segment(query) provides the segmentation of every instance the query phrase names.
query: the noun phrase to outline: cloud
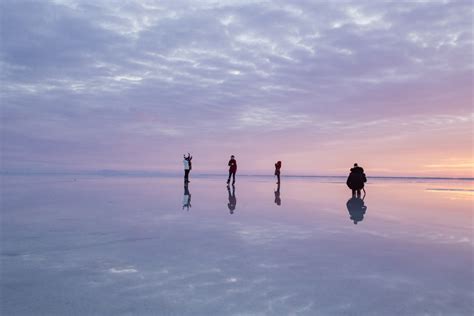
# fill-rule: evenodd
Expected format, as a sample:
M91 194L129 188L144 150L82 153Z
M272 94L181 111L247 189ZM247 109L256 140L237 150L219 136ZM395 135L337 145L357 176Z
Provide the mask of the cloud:
M309 116L305 114L293 114L290 112L279 112L268 108L254 107L249 107L242 112L237 120L236 128L240 129L245 128L255 128L269 130L276 130L292 128L311 123L311 120Z
M109 271L111 273L118 274L122 274L135 273L139 271L133 268L110 268Z
M384 134L384 122L416 116L427 118L469 117L472 112L472 11L468 2L448 1L375 3L367 1L357 1L340 4L306 1L291 3L284 1L105 1L56 0L52 1L4 1L0 4L2 13L2 45L0 58L2 93L2 138L5 149L43 158L47 154L37 144L48 141L93 148L93 154L84 164L94 163L105 147L130 146L148 141L161 148L180 151L190 138L214 148L206 141L213 139L216 148L227 139L251 133L276 133L286 131L290 142L309 134L318 139L330 133L334 138L344 139L345 127L355 126L364 130L373 121ZM68 152L58 150L57 155L68 159Z

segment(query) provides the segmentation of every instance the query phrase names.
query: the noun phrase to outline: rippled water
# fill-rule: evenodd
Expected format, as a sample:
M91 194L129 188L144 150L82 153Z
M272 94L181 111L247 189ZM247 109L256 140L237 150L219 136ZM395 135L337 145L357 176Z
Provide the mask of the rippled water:
M235 189L225 187L225 177L192 178L186 191L181 178L163 177L31 177L11 176L2 178L1 225L1 310L4 315L272 315L470 315L474 314L473 237L473 208L474 194L472 181L369 179L365 199L352 199L342 179L330 178L283 178L279 193L273 177L238 177Z

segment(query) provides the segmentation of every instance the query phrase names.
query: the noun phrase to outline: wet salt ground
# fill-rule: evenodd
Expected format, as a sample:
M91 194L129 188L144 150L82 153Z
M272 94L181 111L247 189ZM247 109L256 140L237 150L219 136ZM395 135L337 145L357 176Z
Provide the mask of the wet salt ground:
M228 193L223 178L193 178L189 186L192 207L188 210L182 208L184 189L181 178L81 177L15 177L2 178L1 228L1 315L361 315L470 315L474 314L473 237L473 181L421 181L369 179L365 214L354 214L359 221L354 224L346 204L351 194L340 179L320 178L283 178L280 191L281 205L275 203L275 184L272 178L256 177L240 177L235 187L236 209L230 214Z

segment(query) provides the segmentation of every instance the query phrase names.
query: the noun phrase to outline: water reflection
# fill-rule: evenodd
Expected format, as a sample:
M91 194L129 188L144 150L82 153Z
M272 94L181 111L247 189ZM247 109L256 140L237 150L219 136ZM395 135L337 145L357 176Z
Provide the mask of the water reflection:
M281 205L280 190L280 182L278 182L277 187L277 188L274 192L275 198L274 202L279 206Z
M367 208L365 205L364 199L356 196L354 196L348 200L346 204L350 217L354 224L356 224L361 221L362 221L366 212Z
M191 209L191 195L189 190L189 186L188 182L185 182L184 189L183 200L182 204L183 204L182 208L184 211L185 207L188 212L190 207Z
M229 202L228 203L228 207L231 215L232 214L233 214L236 207L236 202L237 202L235 194L235 185L232 185L232 193L230 187L228 184L227 188L228 194L228 198Z
M151 310L169 311L177 315L224 315L263 314L347 315L369 311L376 315L473 315L472 257L473 251L472 218L472 200L458 199L458 194L468 194L474 182L374 179L368 192L369 201L352 198L342 179L308 178L285 178L285 204L276 209L269 191L281 191L270 177L241 177L239 184L240 214L228 218L229 210L236 209L236 193L233 188L226 189L221 177L196 177L193 181L193 194L200 197L194 213L179 211L179 206L191 207L190 183L186 188L181 177L82 177L73 182L64 177L2 176L2 230L0 247L2 310L3 315L39 314L44 315L66 315L76 308L84 314L123 314L132 309L139 315L150 314ZM357 227L350 227L367 215L366 202L371 204L370 219ZM418 259L420 252L427 259L420 263ZM180 214L169 211L174 207Z

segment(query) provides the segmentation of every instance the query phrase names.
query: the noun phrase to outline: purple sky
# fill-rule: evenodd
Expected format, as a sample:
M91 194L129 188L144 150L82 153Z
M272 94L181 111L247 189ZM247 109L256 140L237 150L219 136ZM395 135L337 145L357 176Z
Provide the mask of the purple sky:
M2 0L1 5L1 48L2 170L87 170L110 169L178 171L182 169L182 153L193 152L195 172L225 172L230 154L236 154L241 173L272 173L275 160L283 160L283 173L306 174L345 174L354 161L358 161L373 175L398 175L473 176L473 6L471 1L349 1L329 3L325 1L78 1L74 0L16 1Z

